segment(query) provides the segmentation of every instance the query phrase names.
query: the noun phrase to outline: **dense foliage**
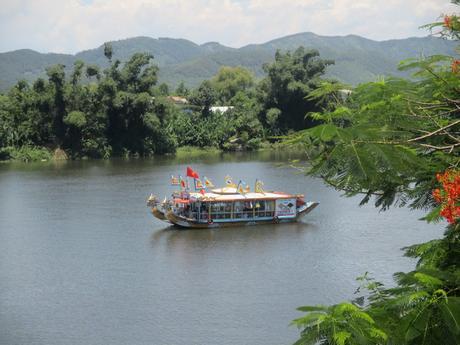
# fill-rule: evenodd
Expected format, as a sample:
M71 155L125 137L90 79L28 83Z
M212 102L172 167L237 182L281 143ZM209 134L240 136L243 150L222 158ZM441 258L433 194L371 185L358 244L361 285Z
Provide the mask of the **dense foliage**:
M304 128L312 123L304 115L309 111L314 111L318 105L313 101L306 99L306 96L319 87L321 81L320 77L324 74L327 66L333 64L333 61L320 59L318 51L314 50L307 51L302 47L300 47L292 53L288 52L284 54L277 52L275 56L275 62L263 66L267 76L259 85L261 102L264 108L270 110L271 116L265 118L265 123L278 127L282 130L291 128L297 130ZM278 118L273 114L278 114Z
M48 80L38 79L30 86L25 82L20 82L0 99L0 112L2 128L0 135L0 148L36 146L54 148L63 148L73 156L106 157L115 154L129 153L143 155L158 152L169 152L175 149L174 137L163 126L170 114L153 98L152 89L157 79L157 67L151 63L152 56L137 52L122 67L118 60L114 61L106 71L101 72L97 66L90 65L86 66L81 61L77 61L69 78L66 77L63 65L56 65L47 69ZM84 75L91 81L82 85L81 80ZM110 50L106 49L107 58L111 58Z
M332 106L309 116L322 123L314 128L301 131L290 138L290 142L303 144L310 159L309 174L321 177L332 186L350 195L363 195L362 204L374 200L376 206L385 209L393 205L429 210L426 221L449 220L443 238L405 248L405 255L419 259L413 272L395 274L396 287L386 288L366 274L360 278L362 295L354 301L331 306L308 306L299 308L306 315L293 322L302 329L298 344L460 344L460 188L459 184L460 112L460 78L456 57L434 56L420 60L409 60L401 63L401 68L415 71L416 81L391 78L358 86L347 99L342 97L338 87L326 82L310 96L335 100ZM458 39L460 24L457 16L446 16L443 21L432 25L450 39Z
M257 85L253 75L242 67L224 67L210 80L206 80L194 90L188 90L183 83L178 86L176 96L186 96L188 102L170 96L171 90L165 83L157 85L158 68L153 62L153 57L146 53L135 53L125 64L113 58L113 47L107 43L103 50L109 67L101 71L97 65L86 65L81 61L76 61L70 74L66 75L65 66L58 64L47 69L47 79L39 78L31 85L22 80L6 94L0 96L0 159L48 159L43 154L43 148L64 150L66 155L73 158L123 156L129 155L142 156L174 152L178 146L212 147L225 150L240 150L255 149L272 136L285 132L290 129L305 128L299 112L316 110L317 105L305 97L319 86L320 78L329 62L320 59L317 52L300 48L295 52L277 53L275 63L266 66L268 76ZM275 101L274 96L277 87L283 87L277 97L286 97L285 101ZM228 106L225 110L212 110L215 105ZM283 85L275 84L275 80L282 81Z
M212 85L216 92L219 98L218 100L221 104L225 104L231 101L233 97L235 97L238 92L243 92L249 90L254 84L254 78L251 72L245 68L239 67L235 67L223 66L219 71L211 80Z

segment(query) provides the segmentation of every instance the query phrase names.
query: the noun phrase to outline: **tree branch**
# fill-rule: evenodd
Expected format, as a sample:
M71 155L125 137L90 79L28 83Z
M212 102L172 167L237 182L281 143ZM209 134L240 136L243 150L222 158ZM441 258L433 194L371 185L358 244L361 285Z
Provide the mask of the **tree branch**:
M449 152L452 152L455 147L459 147L460 145L460 143L452 144L453 145L441 146L437 146L428 144L416 143L419 145L423 147L431 148L437 150L449 150Z
M408 140L408 142L413 142L428 138L429 137L430 137L444 131L449 128L454 126L460 123L460 120L458 120L454 122L449 124L434 131L419 137L418 137Z

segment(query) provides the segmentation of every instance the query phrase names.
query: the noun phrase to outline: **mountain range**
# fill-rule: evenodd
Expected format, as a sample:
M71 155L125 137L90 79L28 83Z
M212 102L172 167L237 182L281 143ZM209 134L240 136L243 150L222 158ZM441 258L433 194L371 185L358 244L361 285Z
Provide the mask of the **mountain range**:
M221 66L242 66L248 68L258 77L263 77L262 65L273 60L276 50L293 50L300 46L317 49L322 57L335 60L335 65L328 68L327 76L355 85L359 83L374 80L379 76L407 76L406 72L397 71L399 61L409 58L438 54L455 55L455 42L433 37L425 37L376 41L354 35L340 36L322 36L307 32L283 37L261 44L252 44L239 48L231 48L212 41L201 45L184 39L136 37L111 42L113 49L113 58L125 61L135 52L147 52L154 55L154 60L160 68L159 81L174 87L183 80L186 86L192 87L213 76ZM0 90L5 91L21 79L32 81L41 76L45 76L46 67L59 63L65 65L68 71L72 70L73 63L78 59L90 64L96 64L104 68L109 64L103 53L103 46L96 48L73 54L41 53L28 49L0 53Z

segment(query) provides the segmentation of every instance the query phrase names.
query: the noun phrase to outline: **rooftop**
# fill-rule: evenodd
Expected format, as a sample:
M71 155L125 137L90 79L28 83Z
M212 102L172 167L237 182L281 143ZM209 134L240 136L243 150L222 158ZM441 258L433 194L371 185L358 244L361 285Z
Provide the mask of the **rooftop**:
M271 192L259 193L251 192L243 194L237 193L229 194L231 193L223 194L213 193L213 192L202 194L198 192L190 192L190 198L194 198L198 200L205 201L233 201L256 200L268 200L281 199L289 199L298 197L298 195L289 194L280 192Z

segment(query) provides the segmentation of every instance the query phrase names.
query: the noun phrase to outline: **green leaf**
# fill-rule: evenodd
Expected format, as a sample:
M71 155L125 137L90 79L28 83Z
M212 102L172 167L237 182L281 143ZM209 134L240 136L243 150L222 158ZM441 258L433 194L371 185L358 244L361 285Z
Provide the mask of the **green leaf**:
M333 139L337 134L337 127L331 124L323 124L325 125L320 125L313 128L313 129L309 130L309 133L313 136L323 141L328 141Z
M414 278L418 279L416 280L418 281L425 286L430 287L438 287L442 286L443 282L439 279L437 278L424 273L418 272L414 274Z
M66 125L71 126L78 128L83 128L87 123L87 121L85 113L78 111L73 111L68 114L68 115L64 117L63 121Z
M339 331L333 335L333 338L336 344L339 345L345 345L348 338L349 339L351 337L351 333L350 333L346 331Z
M388 335L383 331L377 328L373 327L374 328L371 328L369 332L372 338L380 340L386 342L387 338L388 340Z
M448 297L446 301L440 304L439 307L442 313L442 318L445 323L448 327L451 332L456 335L460 335L460 297Z
M438 206L433 209L426 215L424 217L420 218L420 220L424 220L429 223L436 222L434 223L441 221L442 219L442 215L441 217L440 212L442 207L440 206Z
M312 312L302 317L296 319L292 321L292 324L296 325L298 327L304 327L308 328L309 327L316 326L322 323L327 315L323 313L317 312Z
M326 312L329 308L329 307L321 305L317 305L315 306L302 306L297 308L298 311L306 312L317 311L324 311Z
M426 334L426 331L429 326L429 323L431 316L432 311L429 309L424 309L421 313L417 314L414 319L412 319L407 330L405 334L405 340L409 343L418 338L422 337L417 343L423 343L423 335Z

